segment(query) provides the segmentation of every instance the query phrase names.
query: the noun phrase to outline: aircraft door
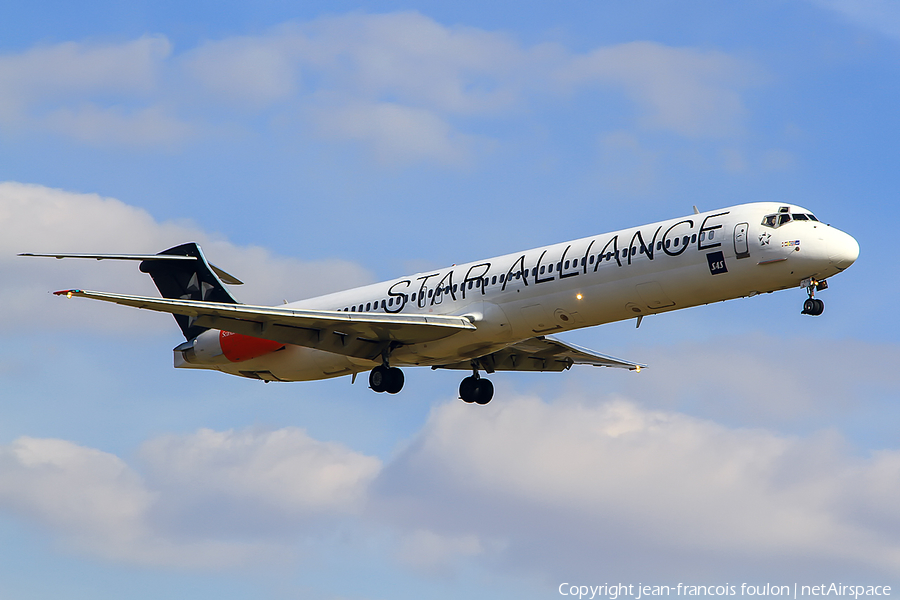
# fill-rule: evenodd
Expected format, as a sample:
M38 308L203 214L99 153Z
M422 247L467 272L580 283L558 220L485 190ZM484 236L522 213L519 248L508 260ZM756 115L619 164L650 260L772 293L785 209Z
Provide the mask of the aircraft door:
M736 224L734 231L734 246L736 258L740 259L749 257L750 256L748 244L748 222Z

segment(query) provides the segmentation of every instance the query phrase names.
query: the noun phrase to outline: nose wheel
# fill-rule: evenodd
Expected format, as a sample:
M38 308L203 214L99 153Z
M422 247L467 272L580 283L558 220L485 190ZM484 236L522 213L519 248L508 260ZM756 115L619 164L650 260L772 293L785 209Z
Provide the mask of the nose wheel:
M816 316L821 315L824 311L824 302L821 300L814 297L815 291L820 291L828 288L827 281L818 281L814 279L809 279L807 285L808 299L804 301L803 309L801 314Z

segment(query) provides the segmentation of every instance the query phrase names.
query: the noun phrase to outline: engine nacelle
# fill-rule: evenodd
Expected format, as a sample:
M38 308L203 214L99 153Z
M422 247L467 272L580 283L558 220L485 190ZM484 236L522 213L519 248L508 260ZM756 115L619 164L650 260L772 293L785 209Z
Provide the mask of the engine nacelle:
M214 365L241 362L262 356L278 350L284 347L283 343L225 331L215 330L206 330L190 342L185 343L175 349L187 363L198 365Z

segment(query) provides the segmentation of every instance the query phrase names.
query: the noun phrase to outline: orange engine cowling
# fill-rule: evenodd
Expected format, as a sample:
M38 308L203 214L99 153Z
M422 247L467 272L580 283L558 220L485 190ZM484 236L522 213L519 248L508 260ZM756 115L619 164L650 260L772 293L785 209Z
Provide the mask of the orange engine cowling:
M181 350L182 356L186 362L199 365L208 365L241 362L262 356L283 348L285 344L278 342L230 332L217 330L207 330L196 337L188 348Z

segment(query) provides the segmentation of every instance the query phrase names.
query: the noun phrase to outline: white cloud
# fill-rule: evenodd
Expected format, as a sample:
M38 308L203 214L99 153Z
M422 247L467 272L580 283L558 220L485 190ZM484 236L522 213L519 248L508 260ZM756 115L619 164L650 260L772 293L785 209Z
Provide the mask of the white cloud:
M504 33L468 27L447 27L417 12L370 15L355 13L281 25L261 34L226 37L173 56L166 37L147 37L113 46L70 42L0 57L0 127L10 130L47 130L95 144L170 145L199 138L229 121L253 129L261 120L276 128L299 115L312 130L336 140L364 143L380 161L409 164L425 161L458 166L479 157L491 144L473 143L473 119L525 115L539 106L557 110L571 92L599 85L623 92L634 101L641 126L688 136L730 137L739 132L745 114L740 92L759 78L755 66L726 54L640 42L602 47L580 55L556 44L524 45Z
M291 550L283 541L285 534L301 535L315 530L310 524L330 516L356 513L370 481L380 469L380 461L354 452L338 444L314 441L301 430L290 428L276 431L215 432L203 429L194 434L150 440L141 452L152 473L147 481L114 455L61 440L22 438L0 448L0 508L48 527L66 548L73 552L93 554L112 561L191 568L217 568L246 565L263 560L273 560ZM273 527L260 531L260 522L273 522ZM202 528L212 523L212 530Z
M474 557L484 553L484 547L478 536L472 534L462 535L440 535L426 529L418 529L403 536L400 541L397 552L397 558L403 563L415 569L430 573L445 574L463 558Z
M297 92L298 79L300 75L295 54L292 50L291 40L282 36L252 37L241 36L214 42L208 42L183 57L183 67L187 75L206 92L215 94L240 106L244 105L253 108L262 108L287 99Z
M253 535L259 535L261 530L281 534L295 530L296 523L312 516L319 520L328 515L357 514L364 505L368 485L381 469L381 462L376 458L361 455L340 444L320 442L311 438L300 428L285 428L272 432L251 430L218 432L206 429L184 436L169 435L146 442L140 453L155 486L167 490L155 512L182 534L192 530L214 531L221 536L224 532L253 530Z
M43 118L42 123L52 131L64 134L80 141L95 145L166 145L175 144L191 137L195 131L192 125L166 114L162 108L156 107L126 111L117 106L104 108L91 104L85 104L75 107L64 107L47 113Z
M644 110L641 120L645 127L662 129L688 136L729 136L740 130L745 111L738 90L751 84L758 76L753 65L720 52L704 52L688 48L674 48L651 42L634 42L595 50L583 56L573 56L556 76L569 86L593 82L622 87Z
M119 561L200 568L258 564L280 554L297 561L291 550L301 538L331 539L337 530L356 540L379 539L386 525L396 542L391 555L401 564L430 576L446 576L474 561L546 581L577 577L663 578L715 574L721 577L813 577L840 563L843 573L891 574L900 566L900 510L894 501L900 491L900 451L893 449L859 457L834 433L824 432L803 438L759 429L732 428L674 412L649 410L624 400L589 403L566 400L549 403L533 398L504 398L484 408L454 402L437 407L422 431L386 465L342 445L314 440L301 429L216 431L164 436L146 442L139 453L143 474L114 455L59 440L20 439L0 449L0 508L44 525L69 549Z
M320 107L312 111L317 129L324 138L361 142L370 148L378 161L389 165L400 165L423 160L446 164L466 164L479 140L475 137L458 133L445 121L431 111L390 103L379 103L325 108Z
M0 55L0 129L19 132L35 129L60 133L89 143L139 145L177 142L185 138L191 126L166 113L155 97L171 47L167 39L161 36L145 37L119 44L96 44L67 42L51 46L40 46L17 55ZM98 104L99 98L104 98L103 105Z
M643 409L631 402L617 401L594 405L570 402L549 404L533 398L506 399L479 411L458 402L440 407L408 449L387 467L378 484L380 502L395 524L415 530L427 527L438 535L470 536L506 542L505 549L490 556L519 571L538 572L550 578L583 576L606 576L654 578L705 573L749 577L761 567L767 575L813 573L810 569L837 562L857 570L872 567L886 575L900 567L900 540L882 529L885 523L897 526L900 510L888 501L900 490L900 452L891 449L866 459L852 457L832 433L805 438L787 437L763 430L735 429L681 414Z
M900 6L892 0L812 0L815 4L837 12L853 23L879 32L895 39L900 39Z
M157 329L163 316L98 303L66 301L47 295L51 291L70 288L91 289L158 296L149 277L139 272L135 262L64 260L17 257L21 252L154 253L187 241L195 241L201 244L208 259L246 283L232 288L233 294L243 303L278 304L283 299L295 300L370 282L372 277L359 266L340 260L306 262L273 255L263 248L238 246L188 223L158 222L147 212L114 199L13 182L2 182L0 188L0 259L5 279L0 294L4 307L0 327L4 329L44 327L48 328Z

